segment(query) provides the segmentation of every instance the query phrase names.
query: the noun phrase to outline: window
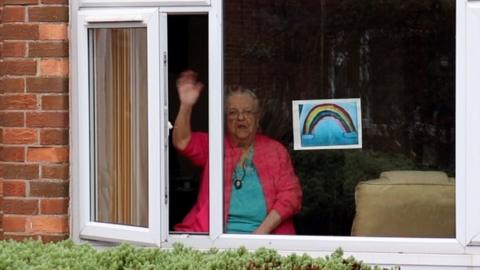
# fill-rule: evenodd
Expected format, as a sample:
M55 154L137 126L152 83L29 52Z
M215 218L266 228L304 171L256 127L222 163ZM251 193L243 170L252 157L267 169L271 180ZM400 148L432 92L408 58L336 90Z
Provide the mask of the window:
M247 1L242 3L227 1L224 8L225 64L225 85L241 85L255 92L259 101L258 115L254 118L260 123L257 133L262 133L279 142L288 150L303 190L303 209L291 218L298 234L307 235L418 237L438 237L455 238L455 1L415 1L400 5L394 2L369 4L353 1L261 2ZM268 182L262 180L264 196L269 197ZM358 108L348 108L354 103L345 99L358 99ZM413 172L390 174L387 171L409 170ZM298 147L293 144L297 132L300 143ZM262 174L263 165L257 164L257 171ZM390 182L369 180L389 178ZM248 119L238 119L248 125ZM232 196L239 191L232 189ZM225 188L229 187L227 178Z
M187 69L195 69L206 86L209 78L208 49L208 17L204 13L188 15L161 12L157 9L109 9L105 10L86 10L78 14L78 32L79 38L78 55L89 55L79 58L79 90L76 99L79 103L77 109L88 114L78 114L79 145L86 146L78 149L80 158L78 166L81 183L79 189L80 209L79 236L84 239L112 241L129 241L141 244L158 245L167 239L169 231L187 233L191 232L178 229L184 217L193 206L198 189L208 187L208 179L202 183L201 171L196 169L174 149L169 136L179 105L176 87L176 79L181 72ZM208 94L201 99L192 119L196 130L208 131ZM173 207L176 211L169 211L169 206ZM208 196L206 206L208 212Z
M117 241L128 241L146 244L159 244L161 240L160 221L165 219L159 214L166 212L161 206L162 199L166 197L165 171L166 163L164 156L166 145L164 134L168 131L166 122L159 105L165 102L160 82L166 82L160 62L160 48L165 45L159 41L159 15L156 9L132 9L130 10L88 11L79 13L78 18L79 25L78 30L79 39L78 48L79 91L75 93L77 121L76 131L78 135L78 178L80 182L79 199L80 236L86 239Z
M217 1L196 3L151 1L135 2L91 1L74 2L74 12L72 48L77 52L72 60L72 129L73 233L74 237L106 241L127 241L150 245L171 246L175 241L202 248L228 248L243 245L252 248L267 246L287 251L328 252L340 246L347 252L357 252L373 263L400 264L418 253L466 255L460 265L470 265L465 251L468 244L478 244L479 227L477 185L478 142L475 137L479 110L475 104L478 82L475 75L480 61L477 51L478 5L465 1L417 1L401 4L322 1L293 2ZM242 185L242 167L236 178L224 173L237 165L224 163L228 150L224 146L225 127L229 119L245 119L257 114L262 132L280 143L275 145L286 150L303 190L302 210L290 217L297 235L254 235L228 232L224 186L233 187L238 177ZM370 235L360 234L350 238L356 213L355 188L359 182L379 178L382 185L392 175L384 171L403 170L443 172L449 203L449 226L455 228L446 235L433 234L429 227L417 235L383 234L375 228ZM201 235L175 231L174 227L194 203L200 171L192 169L173 148L169 141L168 121L174 123L178 102L174 85L179 73L186 68L195 69L208 86L194 114L194 130L208 131L209 175L209 231ZM352 121L340 126L331 112L329 119L311 117L311 125L296 128L313 131L320 126L335 133L341 128L362 133L354 147L339 147L327 150L295 150L294 122L305 122L309 115L301 115L301 110L313 105L309 101L328 102L331 109L345 101L359 107L358 117L348 109ZM239 85L251 89L259 99L261 111L246 107L223 109L228 89ZM116 35L123 35L128 46L122 49L126 55L137 55L135 63L113 64L128 57L112 56L119 43L110 41ZM102 166L117 171L116 166L129 169L121 173L125 195L111 183ZM114 98L112 80L100 78L108 75L123 79L124 95ZM434 256L422 264L449 265L443 257ZM122 143L101 129L116 129L115 134L129 143ZM131 152L121 158L106 151L109 146L111 150ZM130 216L126 219L113 216L114 211ZM139 187L148 191L138 201ZM132 110L125 108L124 101L129 101ZM376 252L375 258L368 257L368 252ZM125 68L115 73L113 66ZM437 208L430 215L441 215ZM102 184L109 186L102 194Z
M130 225L144 227L148 227L148 169L147 88L146 84L147 80L146 28L96 28L90 30L91 49L89 53L91 61L91 89L90 115L95 118L91 120L92 140L92 171L91 184L94 189L92 207L93 220L99 222Z

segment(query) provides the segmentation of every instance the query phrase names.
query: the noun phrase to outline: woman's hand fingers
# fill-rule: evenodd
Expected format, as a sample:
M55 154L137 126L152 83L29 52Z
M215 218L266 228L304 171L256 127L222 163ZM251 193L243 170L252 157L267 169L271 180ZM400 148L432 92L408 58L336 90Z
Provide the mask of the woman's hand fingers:
M199 81L197 79L198 76L196 72L189 70L182 72L177 81L177 88L179 96L181 103L189 105L194 105L197 101L200 94L203 89L204 85Z
M177 86L180 86L186 84L195 83L197 79L198 76L196 72L189 70L182 72L177 80Z

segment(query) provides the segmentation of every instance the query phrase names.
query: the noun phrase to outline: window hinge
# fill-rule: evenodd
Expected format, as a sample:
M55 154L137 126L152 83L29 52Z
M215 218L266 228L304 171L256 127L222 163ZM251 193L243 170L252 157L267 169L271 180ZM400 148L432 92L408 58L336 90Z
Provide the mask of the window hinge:
M166 52L163 52L163 63L166 67L167 61L167 56Z
M165 201L164 202L166 206L168 203L168 194L165 194Z

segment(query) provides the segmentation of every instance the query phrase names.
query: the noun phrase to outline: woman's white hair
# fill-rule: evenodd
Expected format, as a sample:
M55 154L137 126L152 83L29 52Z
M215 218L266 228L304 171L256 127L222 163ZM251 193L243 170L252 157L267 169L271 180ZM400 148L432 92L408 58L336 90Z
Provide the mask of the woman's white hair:
M253 99L255 106L255 110L259 111L259 101L257 96L254 92L253 90L243 87L239 85L230 85L226 87L227 93L225 100L228 106L228 101L232 96L239 95L244 95L249 96Z

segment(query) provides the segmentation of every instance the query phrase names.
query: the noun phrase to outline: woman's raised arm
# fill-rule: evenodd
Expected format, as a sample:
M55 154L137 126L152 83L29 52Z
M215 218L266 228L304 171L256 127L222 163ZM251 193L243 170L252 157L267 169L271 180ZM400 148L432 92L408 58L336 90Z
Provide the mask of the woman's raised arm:
M191 118L192 108L196 103L204 86L201 82L198 81L196 72L189 70L181 73L176 83L180 102L180 107L175 122L173 132L173 143L176 148L180 150L184 150L190 141L191 133Z

